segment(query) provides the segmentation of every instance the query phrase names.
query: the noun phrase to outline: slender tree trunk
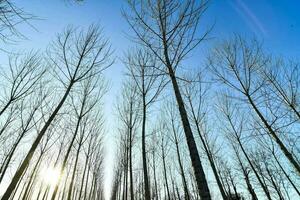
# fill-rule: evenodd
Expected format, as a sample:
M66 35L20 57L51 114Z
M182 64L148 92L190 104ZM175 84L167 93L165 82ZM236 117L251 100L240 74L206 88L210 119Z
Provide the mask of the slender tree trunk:
M81 181L79 195L78 194L78 199L81 200L82 193L85 179L86 172L87 168L88 160L88 156L86 156L85 162L84 169Z
M43 127L36 138L29 151L26 156L21 165L16 172L13 177L8 187L2 197L1 200L8 200L10 197L17 184L20 179L26 168L29 164L32 158L34 153L40 142L42 138L48 129L52 122L63 105L69 94L73 85L73 82L71 82L66 91L63 97Z
M179 88L173 69L172 70L171 65L167 59L168 68L174 91L178 106L185 135L189 151L193 169L195 174L196 182L197 182L198 190L202 200L211 200L211 198L208 186L205 175L197 148L196 144L191 128L188 117L181 94Z
M146 140L145 142L146 132L145 134L146 130L146 101L144 93L143 96L143 109L142 126L142 160L143 166L144 184L145 196L145 200L151 200L150 191L150 184L148 176L147 163L146 146Z
M95 182L95 177L93 176L92 180L92 184L90 190L88 200L92 200L91 199L93 195L94 188Z
M22 181L25 175L28 168L28 165L25 170L18 183L15 189L14 190L12 195L10 199L14 199L15 196L19 187L20 187ZM24 183L23 187L25 185Z
M294 189L297 193L300 198L300 192L294 183L291 179L290 177L285 170L279 161L276 155L272 152L272 154L277 164L280 168L281 170L284 174Z
M251 160L250 159L243 146L241 142L239 142L239 144L243 153L247 160L251 168L259 182L261 186L262 187L265 194L269 200L273 200L272 199L270 195L269 190L268 190L266 185L261 179L257 171L253 165Z
M190 200L189 192L186 179L182 163L181 158L179 147L178 140L174 127L174 126L172 121L172 127L175 140L176 149L177 157L180 169L180 173L182 178L183 186L185 194L185 198L186 200Z
M18 200L23 199L21 198L26 186L25 181L24 183L21 190L19 194Z
M129 148L126 148L126 163L125 167L126 166L124 171L125 173L125 186L126 190L125 191L125 200L129 199L128 198L128 171L129 163L128 165L129 161L128 163L129 153Z
M86 200L87 196L87 190L89 179L90 170L90 166L88 166L87 176L85 185L84 194L84 200Z
M272 200L268 189L266 185L260 177L252 162L247 153L240 139L239 138L238 134L234 126L234 125L229 117L227 115L227 118L234 133L237 138L237 141L243 153L243 154L248 162L251 168L260 184L265 194L269 200Z
M43 185L41 182L39 189L39 191L37 195L36 200L39 200L40 198L41 193L42 195Z
M13 156L16 149L22 138L23 137L19 137L18 139L9 153L9 155L5 159L2 166L1 165L0 173L1 171L0 182L1 183L8 167Z
M271 135L274 139L276 143L277 143L284 154L289 161L295 169L297 172L299 176L300 173L300 167L299 163L295 160L293 156L286 147L270 125L257 107L253 101L252 97L248 94L246 96L250 104L265 126Z
M58 197L57 199L65 200L65 198L67 187L68 183L67 185L68 182L68 178L71 171L72 170L67 170L67 175L66 175L62 190L61 191L60 193L62 197L60 198Z
M81 115L83 114L84 102L83 103L81 107L80 113L78 118L77 121L76 127L71 141L70 142L68 147L67 152L64 158L63 163L60 169L60 175L58 180L56 184L52 195L51 200L55 200L55 198L57 194L58 188L62 178L63 173L66 167L67 162L72 148L78 132L79 131L79 127L83 116Z
M162 153L163 169L164 179L166 187L167 194L168 200L171 200L170 195L170 193L168 183L167 174L166 165L165 158L165 154L163 142L162 140Z
M236 148L234 148L235 153L238 160L240 166L242 170L244 176L244 180L245 179L248 191L250 194L252 198L252 200L258 200L257 196L254 189L253 188L249 178L249 175L244 166L240 158L240 156L239 156Z
M275 189L276 192L280 200L284 200L284 199L280 190L280 189L276 183L273 177L273 175L267 166L264 167L266 167L266 171L269 176L274 189Z
M0 116L4 113L11 104L11 103L14 101L10 99L6 104L0 111Z
M172 174L171 168L169 168L171 181L172 185L172 191L173 189L172 194L173 197L170 199L176 199L176 193L175 184Z
M49 192L50 187L48 185L46 189L47 190L45 190L43 195L42 200L46 200L47 197ZM37 200L39 200L38 198Z
M192 115L195 123L200 140L203 146L209 161L211 167L215 178L219 189L222 196L223 200L226 200L227 199L226 194L224 190L224 188L220 180L219 175L217 171L217 169L214 161L213 156L208 146L208 145L205 141L201 133L197 118L195 112L192 102L190 98L188 98L189 104L191 108Z
M155 191L155 196L157 200L158 198L158 188L156 174L156 170L155 157L155 153L154 149L152 153L153 165L153 173L154 177Z
M130 105L130 120L129 125L130 123L129 132L129 165L130 181L130 199L133 200L134 200L134 193L133 176L133 168L132 164L133 166L132 159L132 139L133 141L132 135L133 137L132 128L132 102Z
M36 162L34 167L31 173L29 180L27 184L27 186L24 193L22 200L25 200L27 197L29 189L31 185L32 181L37 169L38 169L43 153L41 153L38 158L37 162Z
M72 192L74 181L77 168L77 165L80 151L81 147L81 144L79 144L76 154L75 162L73 167L73 171L70 184L69 187L69 189L67 199L70 200L72 199ZM82 141L83 140L79 141L82 142Z
M236 184L235 184L232 176L230 172L228 173L230 173L229 176L230 181L233 189L234 191L235 196L238 200L239 196L238 191L237 192Z
M31 112L26 123L25 122L25 126L22 126L22 131L18 136L17 140L14 144L12 149L10 150L9 154L5 159L0 169L1 176L0 177L0 183L1 183L8 167L13 156L18 146L25 134L28 130L30 123L33 118L35 111L36 113L37 107L35 107L33 111L34 112Z
M127 168L128 164L127 155L127 147L125 148L124 157L124 162L123 177L123 189L122 193L123 191L122 198L123 200L127 200L127 189L128 191L127 184L127 176L128 172Z

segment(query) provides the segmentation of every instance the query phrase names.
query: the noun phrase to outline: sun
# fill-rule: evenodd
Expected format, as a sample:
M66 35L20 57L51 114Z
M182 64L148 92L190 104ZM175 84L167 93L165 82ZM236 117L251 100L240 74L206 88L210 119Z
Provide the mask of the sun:
M41 171L40 175L42 180L46 183L50 185L55 185L57 182L59 178L60 174L58 169L54 168L43 168L45 169Z

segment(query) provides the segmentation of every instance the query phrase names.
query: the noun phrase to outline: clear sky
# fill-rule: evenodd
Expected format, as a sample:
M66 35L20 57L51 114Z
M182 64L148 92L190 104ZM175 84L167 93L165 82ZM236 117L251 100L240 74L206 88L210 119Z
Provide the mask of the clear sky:
M124 67L119 59L129 47L134 45L128 39L124 33L131 33L126 23L121 14L121 9L124 4L125 0L86 0L80 4L68 3L63 0L14 0L17 6L25 8L23 9L41 19L30 22L37 29L35 30L25 25L20 26L20 30L29 40L22 40L16 45L8 47L20 51L34 49L44 50L52 39L68 25L73 25L76 27L86 27L93 23L98 24L103 27L105 35L111 40L112 47L115 51L114 55L117 59L115 64L106 72L107 78L111 84L111 88L105 99L105 117L107 117L107 128L111 131L107 133L107 146L110 146L108 153L108 163L111 163L113 152L111 146L113 146L113 137L108 137L114 134L112 128L115 116L112 114L114 109L115 100L119 93L122 79L124 79ZM208 47L223 39L229 38L235 33L250 36L256 36L264 42L266 48L276 55L281 55L291 58L298 58L300 53L300 0L211 0L209 8L204 16L200 25L200 29L209 27L210 25L215 24L211 35L211 39L193 53L195 56L190 58L189 64L195 67L199 66L204 56L209 51ZM107 172L108 182L110 176L111 164L108 164Z

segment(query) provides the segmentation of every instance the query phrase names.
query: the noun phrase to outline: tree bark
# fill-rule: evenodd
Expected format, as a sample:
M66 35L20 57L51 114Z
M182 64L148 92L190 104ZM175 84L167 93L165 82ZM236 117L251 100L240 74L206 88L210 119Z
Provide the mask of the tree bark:
M194 171L199 194L200 195L202 200L211 200L211 198L207 182L200 158L195 141L191 128L187 114L181 94L179 88L173 69L172 70L171 65L167 59L169 73L172 83L180 114L187 143L191 160L192 162L192 166Z
M175 140L176 150L178 162L180 169L183 185L184 190L185 194L185 198L186 200L190 200L189 192L186 179L184 172L183 166L182 164L180 152L179 148L178 139L174 128L173 121L172 123L172 127Z
M191 99L189 98L188 100L191 108L192 114L197 130L201 142L207 155L209 162L213 172L215 178L217 182L218 187L222 196L223 200L226 200L227 198L224 188L221 181L220 180L214 160L213 156L210 150L201 133L200 129L192 103Z
M146 146L145 136L146 134L146 101L144 93L143 95L143 110L142 127L142 160L143 166L144 184L145 196L145 200L151 200L150 189L150 185L148 176L147 163Z

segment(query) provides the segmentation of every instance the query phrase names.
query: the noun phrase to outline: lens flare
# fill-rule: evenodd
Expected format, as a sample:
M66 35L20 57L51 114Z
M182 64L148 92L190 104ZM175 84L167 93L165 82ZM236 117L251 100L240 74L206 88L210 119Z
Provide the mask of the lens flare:
M60 174L58 169L52 168L44 168L46 169L42 170L40 175L43 181L48 184L51 185L55 185L57 182L59 178Z

